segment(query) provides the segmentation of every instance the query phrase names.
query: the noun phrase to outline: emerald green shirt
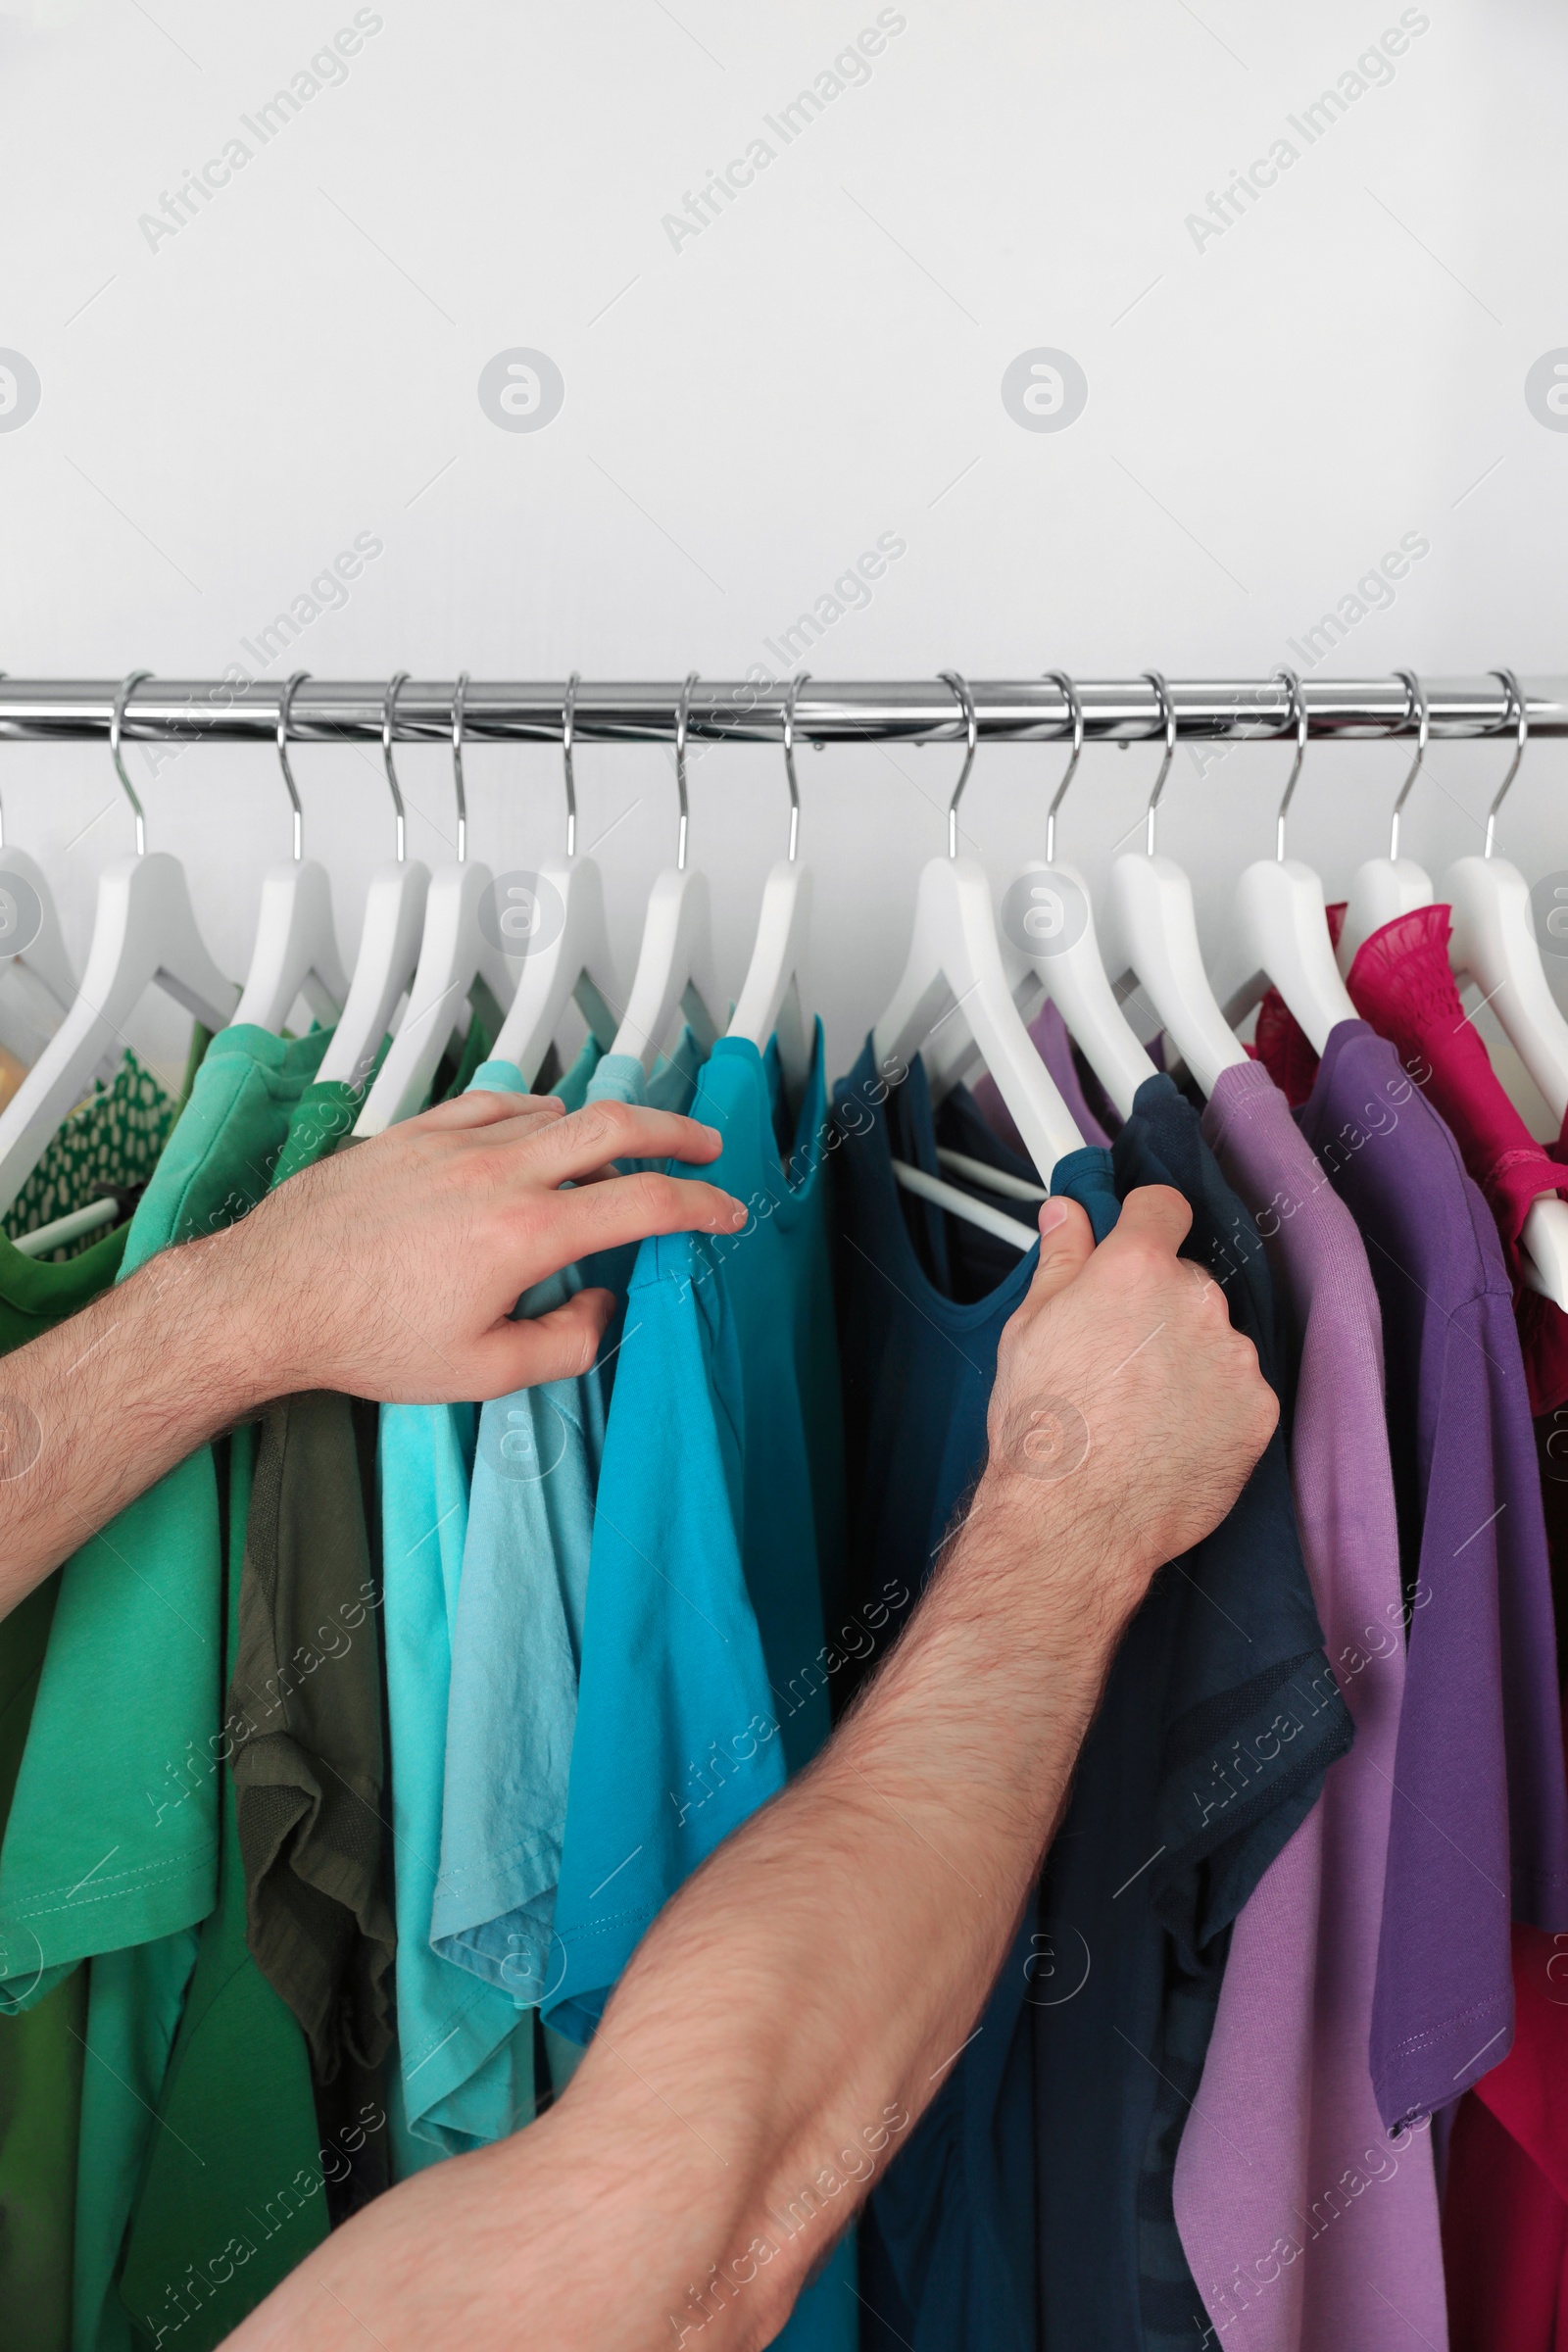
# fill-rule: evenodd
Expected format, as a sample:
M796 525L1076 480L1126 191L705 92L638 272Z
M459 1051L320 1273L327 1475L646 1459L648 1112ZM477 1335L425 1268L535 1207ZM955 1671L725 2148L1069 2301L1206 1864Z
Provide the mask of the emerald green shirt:
M217 1478L211 1448L200 1449L123 1510L65 1564L0 1860L0 2009L24 2008L48 1993L81 1958L93 1954L75 2222L74 2344L82 2352L110 2352L130 2342L127 2322L108 2294L197 1952L196 1925L214 1908L218 1891L222 1572ZM172 1245L230 1223L265 1193L292 1109L325 1051L326 1032L288 1042L246 1025L215 1039L128 1230L122 1278Z
M86 1971L77 1969L34 2007L0 2019L0 2340L10 2352L68 2352L71 2339L72 2264L87 1989ZM116 1279L128 1228L123 1225L68 1262L35 1262L0 1238L0 1354L8 1353L84 1307ZM58 1573L41 1583L0 1622L0 1830L7 1817L29 1723L58 1589Z

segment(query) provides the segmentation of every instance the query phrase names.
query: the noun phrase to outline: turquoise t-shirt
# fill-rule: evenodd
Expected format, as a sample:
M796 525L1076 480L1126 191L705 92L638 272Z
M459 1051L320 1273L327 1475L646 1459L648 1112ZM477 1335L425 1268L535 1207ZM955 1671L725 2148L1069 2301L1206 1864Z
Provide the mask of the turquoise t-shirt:
M581 1645L581 1668L546 2008L556 2028L584 2040L647 1927L694 1869L817 1749L829 1727L823 1614L841 1592L844 1510L841 1417L828 1226L825 1092L820 1025L788 1171L776 1144L777 1060L743 1040L720 1040L706 1065L691 1114L721 1132L722 1155L701 1173L752 1206L753 1218L737 1236L659 1236L642 1244L630 1288L600 1473ZM824 2276L803 2295L780 2341L796 2352L848 2352L858 2339L853 2239L844 2240Z
M565 1809L595 1500L611 1384L623 1328L618 1308L593 1368L581 1377L541 1384L486 1403L481 1409L454 1642L443 1801L441 1867L430 1925L435 1950L507 1991L517 2007L536 2007L552 1988L549 1954ZM691 1101L700 1056L689 1032L646 1081L634 1056L605 1056L587 1093L681 1112ZM583 1287L603 1287L623 1298L638 1253L633 1244L564 1269L525 1293L515 1312L535 1317L560 1305Z
M460 1597L466 1572L466 1545L480 1415L474 1404L383 1406L380 1450L385 1597L383 1612L391 1738L398 1947L396 1969L402 2089L409 2138L397 2138L400 2173L424 2160L418 2141L450 2155L505 2136L533 2118L533 2016L541 1986L458 1967L432 1941L433 1915L443 1882L443 1793L456 1667L471 1648ZM691 1079L659 1067L647 1083L637 1059L585 1049L556 1091L572 1110L580 1083L586 1100L690 1093ZM515 1066L492 1059L475 1070L471 1091L524 1091ZM486 1673L509 1664L493 1647L482 1653ZM518 1306L537 1313L542 1285ZM687 1040L674 1059L693 1065ZM467 1666L457 1695L466 1705ZM557 1283L550 1304L570 1294Z

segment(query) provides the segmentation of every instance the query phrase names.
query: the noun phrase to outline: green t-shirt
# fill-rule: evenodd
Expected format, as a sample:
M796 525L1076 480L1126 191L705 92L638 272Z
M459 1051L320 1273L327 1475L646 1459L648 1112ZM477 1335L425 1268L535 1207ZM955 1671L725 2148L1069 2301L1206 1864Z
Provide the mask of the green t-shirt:
M87 1991L86 1971L77 1970L33 2008L0 2019L0 2340L10 2352L69 2352L73 2245ZM8 1353L84 1307L116 1279L128 1228L122 1225L66 1263L35 1262L0 1238L0 1354ZM8 1813L34 1700L58 1587L58 1575L46 1579L0 1622L0 1830Z
M197 1954L127 2233L117 2293L137 2346L156 2347L162 2330L176 2331L181 2352L211 2352L325 2234L328 2222L323 2172L347 2170L347 2151L322 2149L306 2040L296 2018L256 1961L248 1939L246 1876L238 1828L232 1741L240 1736L230 1700L220 1740L219 1903L201 1929ZM314 1079L295 1102L270 1174L272 1187L328 1153L350 1130L367 1090ZM246 1424L229 1441L227 1618L224 1678L232 1681L243 1632L244 1566L257 1462L257 1432Z
M127 1507L66 1563L0 1859L0 2010L24 2007L47 1994L82 1957L93 1954L75 2222L74 2343L89 2352L130 2342L122 2314L106 2301L197 1950L196 1927L217 1901L222 1559L213 1450L202 1447ZM216 1038L129 1227L121 1271L125 1276L169 1246L232 1222L264 1194L293 1107L318 1066L328 1033L287 1042L246 1025Z

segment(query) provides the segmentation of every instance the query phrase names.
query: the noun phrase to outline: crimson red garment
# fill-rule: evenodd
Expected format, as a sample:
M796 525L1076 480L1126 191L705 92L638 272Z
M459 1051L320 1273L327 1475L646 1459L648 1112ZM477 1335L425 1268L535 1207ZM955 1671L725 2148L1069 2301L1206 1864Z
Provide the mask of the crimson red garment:
M1513 1290L1513 1301L1533 1415L1550 1414L1568 1398L1568 1316L1523 1282L1520 1238L1529 1206L1544 1192L1568 1197L1568 1127L1550 1151L1534 1140L1497 1078L1473 1021L1464 1012L1448 958L1449 908L1430 904L1385 925L1361 944L1346 982L1359 1015L1396 1047L1401 1062L1450 1128L1469 1173L1485 1198L1497 1226ZM1259 1007L1255 1052L1294 1105L1306 1101L1316 1074L1317 1056L1276 991L1270 991ZM1346 909L1341 905L1327 909L1331 935L1337 945Z
M1568 1397L1568 1316L1523 1283L1520 1237L1531 1202L1544 1192L1568 1198L1568 1175L1530 1133L1496 1076L1474 1023L1464 1012L1448 957L1449 908L1432 904L1397 918L1371 935L1356 953L1346 984L1359 1013L1395 1045L1405 1067L1445 1119L1497 1225L1513 1286L1514 1303L1533 1415L1547 1414Z
M1568 2352L1568 1938L1514 1925L1515 2037L1509 2056L1463 2098L1450 2139L1443 2220L1451 2352Z

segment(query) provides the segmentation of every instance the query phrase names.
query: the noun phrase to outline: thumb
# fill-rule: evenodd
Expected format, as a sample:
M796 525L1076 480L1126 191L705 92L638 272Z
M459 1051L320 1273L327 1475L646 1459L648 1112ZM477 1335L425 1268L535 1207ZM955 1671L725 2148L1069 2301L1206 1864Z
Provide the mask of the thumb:
M1089 1219L1082 1205L1060 1195L1045 1200L1038 1214L1041 1238L1039 1262L1025 1304L1025 1311L1037 1310L1074 1281L1096 1247Z
M508 1395L517 1389L580 1375L591 1367L615 1303L611 1292L598 1288L579 1291L561 1307L535 1317L503 1320L476 1343L467 1373L473 1383L472 1394L481 1398Z

